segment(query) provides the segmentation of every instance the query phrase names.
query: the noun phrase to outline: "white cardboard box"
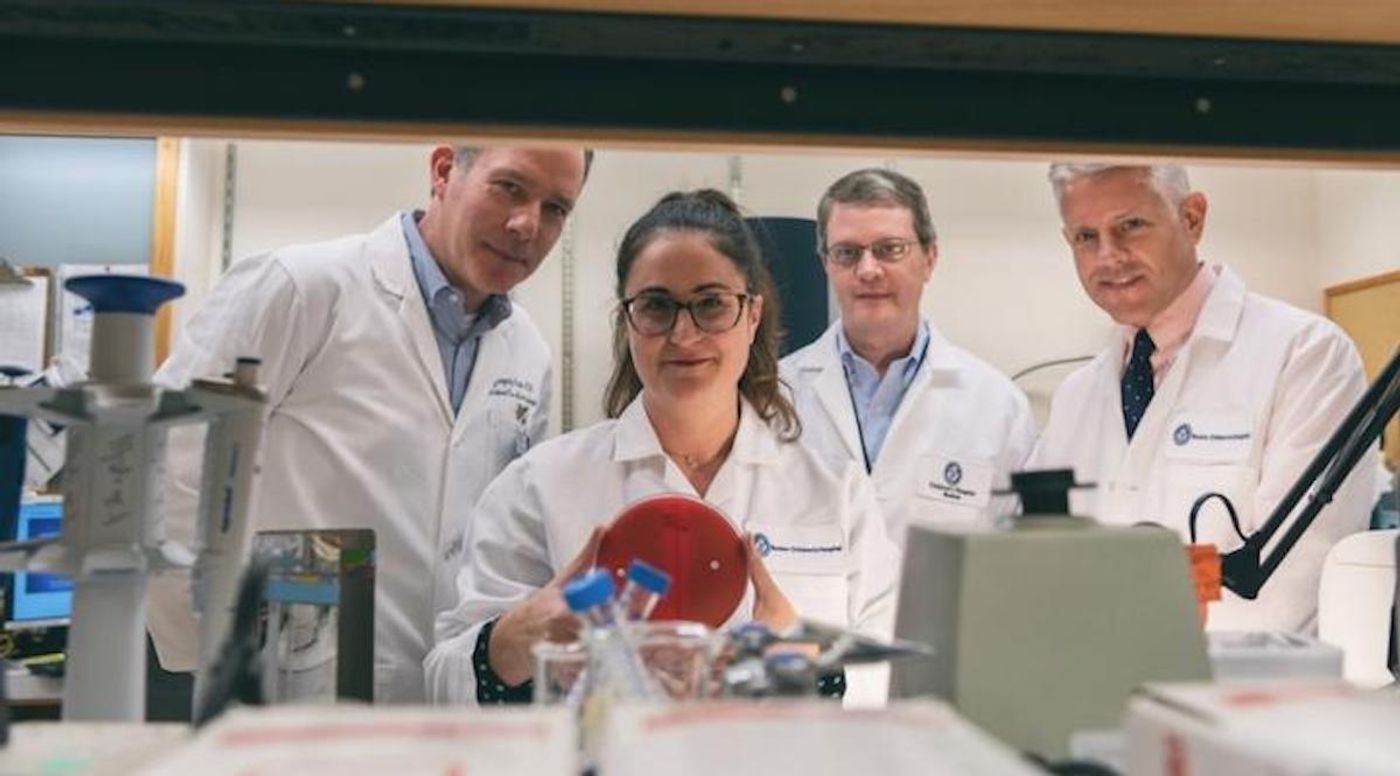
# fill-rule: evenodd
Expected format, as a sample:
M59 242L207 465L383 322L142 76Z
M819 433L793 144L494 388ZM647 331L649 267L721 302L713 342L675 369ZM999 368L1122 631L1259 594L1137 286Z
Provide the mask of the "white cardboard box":
M529 774L543 776L577 776L578 763L573 715L566 708L484 709L342 706L285 706L234 710L200 731L191 742L139 771L144 776L213 776L257 774L261 776L358 776L365 773L404 776L455 774Z
M1128 776L1342 776L1400 774L1400 695L1390 691L1365 691L1339 680L1274 680L1265 682L1152 684L1144 687L1130 700L1125 727Z
M783 774L810 776L869 774L879 776L1035 776L1042 773L1013 750L955 713L949 706L933 701L895 702L885 709L842 709L839 704L825 701L741 701L669 706L621 706L610 714L599 776L735 776Z

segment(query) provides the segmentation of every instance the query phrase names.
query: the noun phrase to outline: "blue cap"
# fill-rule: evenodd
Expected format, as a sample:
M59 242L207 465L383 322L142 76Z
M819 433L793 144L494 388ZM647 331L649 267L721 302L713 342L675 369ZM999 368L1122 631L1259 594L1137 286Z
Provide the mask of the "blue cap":
M595 568L585 573L564 586L563 595L566 603L572 612L580 613L605 603L612 599L614 592L614 584L609 574L605 571Z
M70 278L65 284L66 289L91 302L95 313L131 313L152 315L165 302L183 295L184 287L179 283L158 278L129 275L87 275Z
M628 579L644 589L659 596L667 592L671 583L670 575L640 559L633 559L629 565L627 572Z
M801 671L810 666L810 660L806 655L795 651L775 651L764 656L764 663L771 669L795 671Z

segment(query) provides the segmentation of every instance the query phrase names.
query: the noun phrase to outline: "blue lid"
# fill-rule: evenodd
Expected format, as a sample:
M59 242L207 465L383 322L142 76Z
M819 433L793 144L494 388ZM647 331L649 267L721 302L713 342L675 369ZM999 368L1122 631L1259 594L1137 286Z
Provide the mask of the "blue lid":
M801 671L807 668L810 663L808 657L797 651L776 651L766 654L763 661L770 669L796 671Z
M627 573L628 579L644 589L657 595L665 595L671 585L671 579L668 574L640 559L633 559L630 564Z
M610 575L605 571L595 568L585 573L564 586L563 595L566 603L573 612L580 613L610 601L614 592L614 585Z
M143 276L103 274L72 277L65 284L66 289L82 297L91 303L96 313L131 313L152 315L165 302L183 295L184 287L179 283L163 279Z

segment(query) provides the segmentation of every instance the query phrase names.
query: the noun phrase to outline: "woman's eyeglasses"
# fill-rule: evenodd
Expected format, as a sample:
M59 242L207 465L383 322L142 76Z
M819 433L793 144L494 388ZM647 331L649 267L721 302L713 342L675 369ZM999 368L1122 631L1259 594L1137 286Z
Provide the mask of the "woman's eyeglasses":
M666 294L647 292L621 301L622 308L632 328L639 334L646 336L655 336L669 333L674 327L681 310L687 310L697 330L711 334L719 334L734 328L741 318L745 304L751 297L747 294L732 292L706 292L688 302L681 302Z

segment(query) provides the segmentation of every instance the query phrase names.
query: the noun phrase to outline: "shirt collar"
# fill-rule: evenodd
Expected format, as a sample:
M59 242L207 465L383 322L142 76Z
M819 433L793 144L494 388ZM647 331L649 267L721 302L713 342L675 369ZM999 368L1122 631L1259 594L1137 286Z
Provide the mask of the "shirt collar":
M466 295L448 280L426 244L417 225L417 220L422 217L422 211L405 211L401 217L404 235L407 242L415 278L431 313L436 307L435 303L445 294L456 292L461 299ZM484 314L488 328L494 328L510 316L512 311L510 299L504 295L490 295L473 316L480 318Z
M627 461L663 456L664 452L644 407L641 393L627 407L616 421L614 460ZM729 458L742 463L770 463L778 459L778 441L775 433L747 400L741 397L739 424Z
M906 386L911 383L926 357L931 339L930 328L927 321L920 319L916 334L916 338L908 354L892 363L901 365L902 371L900 378ZM848 373L855 368L857 362L865 365L874 375L874 366L854 352L845 335L843 326L836 326L836 344L841 361Z
M1217 276L1216 269L1200 263L1192 280L1182 292L1149 322L1146 328L1155 350L1164 359L1170 359L1190 336L1201 315ZM1121 329L1127 351L1130 352L1138 329L1124 325Z

